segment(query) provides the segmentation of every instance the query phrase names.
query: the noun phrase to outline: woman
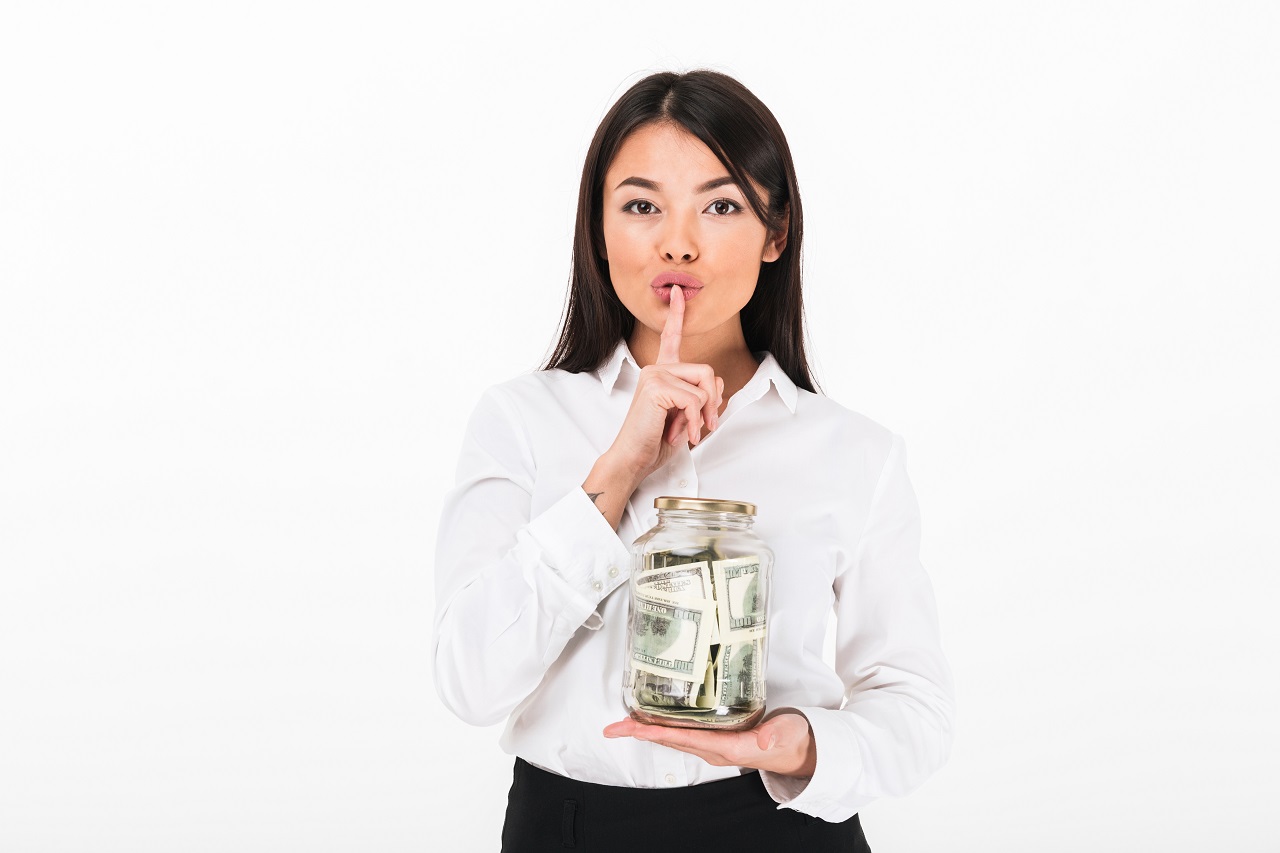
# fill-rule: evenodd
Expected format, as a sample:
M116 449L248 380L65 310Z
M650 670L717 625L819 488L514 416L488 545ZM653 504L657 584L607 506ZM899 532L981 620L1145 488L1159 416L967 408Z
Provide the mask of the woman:
M459 717L478 726L507 720L501 746L518 757L503 836L503 851L578 849L617 851L750 844L755 850L866 850L856 811L877 796L906 794L946 761L954 712L950 674L940 647L931 587L918 559L918 512L897 436L815 392L804 349L800 269L802 211L790 152L773 114L739 82L716 72L652 74L629 89L605 116L586 156L579 199L570 294L559 342L545 369L489 389L475 409L441 522L437 565L436 678L441 698ZM769 718L741 733L649 727L626 719L621 693L630 543L654 523L653 499L661 494L718 497L758 503L757 532L774 550L768 681ZM838 619L835 669L822 661L827 618Z

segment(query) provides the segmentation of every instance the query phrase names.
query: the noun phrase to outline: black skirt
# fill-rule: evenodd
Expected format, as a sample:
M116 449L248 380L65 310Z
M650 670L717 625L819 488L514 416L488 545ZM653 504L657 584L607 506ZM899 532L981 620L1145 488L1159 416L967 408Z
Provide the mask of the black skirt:
M542 853L575 849L581 853L652 853L656 851L707 851L767 853L771 851L801 851L811 853L870 853L857 814L842 823L831 823L788 809L779 809L764 787L758 772L698 785L667 789L641 789L580 782L548 772L517 758L502 837L502 853Z

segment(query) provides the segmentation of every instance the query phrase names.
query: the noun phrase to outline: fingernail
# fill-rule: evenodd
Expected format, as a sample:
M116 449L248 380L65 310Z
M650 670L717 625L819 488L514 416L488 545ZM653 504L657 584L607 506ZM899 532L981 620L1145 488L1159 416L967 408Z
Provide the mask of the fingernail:
M769 739L766 749L772 749L777 742L777 734L772 734Z

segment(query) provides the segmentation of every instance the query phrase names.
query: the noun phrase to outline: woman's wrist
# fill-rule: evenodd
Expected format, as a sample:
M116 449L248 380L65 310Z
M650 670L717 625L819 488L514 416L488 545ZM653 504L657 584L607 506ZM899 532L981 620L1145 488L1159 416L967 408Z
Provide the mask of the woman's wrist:
M618 460L610 451L606 451L596 462L582 485L584 491L609 523L616 531L628 501L643 478L628 466Z

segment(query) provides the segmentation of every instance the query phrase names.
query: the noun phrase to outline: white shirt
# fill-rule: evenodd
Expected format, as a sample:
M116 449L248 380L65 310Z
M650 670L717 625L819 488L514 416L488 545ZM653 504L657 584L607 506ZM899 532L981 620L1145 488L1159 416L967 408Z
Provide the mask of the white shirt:
M694 756L633 738L605 739L603 727L628 715L621 695L631 543L656 523L655 496L676 495L747 501L759 506L754 529L775 553L769 608L767 709L791 707L806 715L815 737L818 764L811 780L762 773L771 796L783 806L830 821L845 820L877 796L907 794L945 762L950 748L954 707L950 670L941 651L932 586L919 561L919 512L905 469L901 438L821 395L799 390L767 352L750 382L730 399L717 430L692 449L679 450L632 495L616 534L580 487L596 460L611 445L627 413L640 370L624 341L608 362L595 372L539 371L487 389L469 421L453 490L448 494L439 530L434 660L437 689L444 703L461 719L480 726L506 720L501 748L551 772L594 783L647 788L693 785L740 774L739 768L712 766ZM822 660L827 621L837 618L835 669Z

